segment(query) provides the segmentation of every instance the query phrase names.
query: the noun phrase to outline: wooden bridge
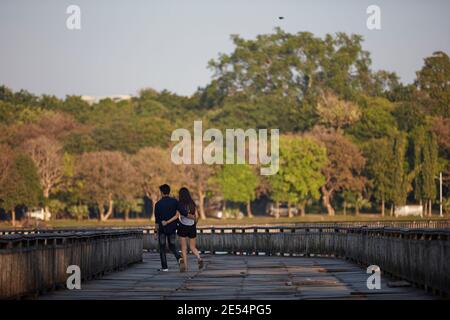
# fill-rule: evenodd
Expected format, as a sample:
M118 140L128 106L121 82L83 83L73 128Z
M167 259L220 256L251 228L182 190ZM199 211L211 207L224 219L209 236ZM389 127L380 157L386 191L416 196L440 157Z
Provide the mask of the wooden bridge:
M202 299L433 299L448 295L450 286L450 268L447 264L450 260L450 230L433 228L394 228L377 225L353 227L333 224L315 225L269 227L268 226L203 228L199 229L198 246L204 251L206 264L202 271L196 270L194 260L190 262L190 272L179 274L174 258L169 256L169 273L159 273L156 269L160 266L152 229L64 230L32 230L4 231L0 238L0 298L38 297L44 299L179 299L183 298ZM69 265L79 265L83 281L81 290L66 290L65 285L68 276L66 272ZM369 290L365 282L369 276L366 272L367 265L378 265L381 269L382 289Z
M339 259L320 257L311 258L299 257L231 255L205 255L205 269L198 271L195 260L191 257L189 263L191 272L180 273L174 258L169 256L169 272L157 272L160 266L159 253L144 253L143 263L137 263L124 270L108 274L98 279L83 283L81 290L59 290L40 296L43 300L104 299L214 299L222 300L233 299L378 299L436 299L436 296L414 287L402 281L397 281L389 277L382 276L381 290L369 290L366 285L367 277L366 270L352 263Z

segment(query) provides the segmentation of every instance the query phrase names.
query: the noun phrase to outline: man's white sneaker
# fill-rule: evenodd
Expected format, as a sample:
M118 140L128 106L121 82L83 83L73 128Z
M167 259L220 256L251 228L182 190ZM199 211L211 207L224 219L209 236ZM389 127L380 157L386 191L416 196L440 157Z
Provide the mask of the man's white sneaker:
M166 268L165 269L161 268L159 269L158 270L158 271L163 272L167 272L170 270Z

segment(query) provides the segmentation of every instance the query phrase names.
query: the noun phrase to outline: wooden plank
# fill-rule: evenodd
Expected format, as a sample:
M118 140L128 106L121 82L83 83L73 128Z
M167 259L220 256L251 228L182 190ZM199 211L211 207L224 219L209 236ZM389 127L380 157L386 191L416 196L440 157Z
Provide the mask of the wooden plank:
M368 290L366 286L367 275L364 269L347 261L333 258L316 258L268 256L205 255L205 269L200 271L196 269L196 260L190 255L189 262L189 272L179 273L177 263L169 256L169 272L161 273L156 270L160 267L159 255L155 253L144 253L143 262L122 271L108 274L102 278L82 283L82 290L58 290L40 297L40 299L79 299L83 300L110 299L154 300L159 299L267 299L273 300L308 299L346 299L350 300L367 299L434 299L438 298L421 290L411 287L389 287L387 283L394 280L382 275L382 290Z

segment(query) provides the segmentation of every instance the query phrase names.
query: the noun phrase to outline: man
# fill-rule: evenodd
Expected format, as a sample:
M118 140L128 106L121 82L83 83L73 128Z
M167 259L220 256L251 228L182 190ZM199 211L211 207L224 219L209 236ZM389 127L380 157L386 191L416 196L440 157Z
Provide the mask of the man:
M159 187L161 194L161 199L155 204L155 232L158 239L161 263L162 268L158 271L167 272L168 268L166 254L166 242L170 250L174 255L179 264L183 264L181 260L181 256L178 252L175 244L177 225L177 219L163 227L162 221L168 221L177 214L177 210L181 210L183 215L187 214L180 208L177 200L170 196L170 185L164 184Z

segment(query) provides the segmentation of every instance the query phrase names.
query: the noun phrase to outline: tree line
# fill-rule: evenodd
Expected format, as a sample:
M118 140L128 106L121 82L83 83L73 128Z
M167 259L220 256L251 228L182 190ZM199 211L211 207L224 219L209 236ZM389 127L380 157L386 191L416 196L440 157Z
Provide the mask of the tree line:
M362 36L339 33L320 38L306 32L291 34L277 28L273 33L247 40L233 34L234 51L209 62L213 74L211 82L191 96L182 96L163 90L144 89L129 100L116 102L108 98L90 105L79 96L68 95L63 99L50 95L35 95L25 90L15 92L4 85L0 89L0 207L13 218L20 208L41 206L56 216L84 219L93 211L102 222L120 211L126 219L130 212L141 211L143 197L157 201L159 184L170 183L176 189L184 185L193 190L202 219L206 216L206 204L218 199L225 203L243 203L248 216L252 216L252 201L265 196L277 203L287 203L290 217L295 206L302 216L312 206L319 206L332 216L339 207L345 214L352 207L357 215L363 208L378 209L383 215L410 201L423 204L426 215L430 215L437 196L437 174L444 172L444 197L448 199L449 181L450 119L450 59L445 52L436 52L425 58L413 84L402 84L395 72L372 71L370 53L362 49ZM280 169L277 175L266 177L260 176L253 165L174 165L170 160L170 136L173 129L192 125L194 120L202 120L205 126L217 128L280 128Z

